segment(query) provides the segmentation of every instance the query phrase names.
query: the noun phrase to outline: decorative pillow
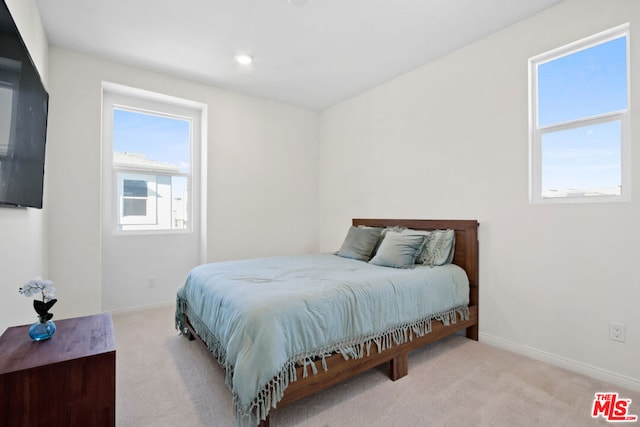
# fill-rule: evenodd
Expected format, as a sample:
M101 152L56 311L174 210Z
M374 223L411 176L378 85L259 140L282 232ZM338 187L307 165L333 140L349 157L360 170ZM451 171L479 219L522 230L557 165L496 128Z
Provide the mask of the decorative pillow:
M340 249L337 254L342 257L366 261L370 259L381 233L382 228L360 227L351 226L348 231L347 235Z
M400 226L393 226L389 227L386 227L381 230L381 233L377 243L371 256L375 256L375 255L387 232L391 231L400 232L401 232L407 228Z
M452 262L455 248L455 231L451 229L447 230L437 230L431 231L423 252L418 260L419 263L431 266L443 265Z
M388 267L401 268L413 268L417 254L421 251L425 244L427 237L422 235L411 235L393 231L387 231L383 240L378 249L377 253L369 262L376 265Z
M400 230L402 234L409 235L421 235L426 237L427 238L424 247L423 245L423 249L416 254L416 263L421 263L420 260L426 250L428 243L429 238L431 234L431 231L423 230L418 230L405 228L405 229Z

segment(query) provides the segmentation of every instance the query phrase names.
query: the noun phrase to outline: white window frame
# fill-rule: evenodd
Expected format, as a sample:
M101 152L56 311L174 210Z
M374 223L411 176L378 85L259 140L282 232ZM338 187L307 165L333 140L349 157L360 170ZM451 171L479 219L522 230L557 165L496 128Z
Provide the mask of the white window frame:
M103 227L107 227L114 235L151 234L177 234L194 232L194 225L201 222L201 185L202 115L204 107L198 103L103 81L103 133L102 137L103 157ZM160 170L113 165L113 113L114 109L134 111L190 121L191 136L190 153L190 173L176 172L164 173ZM187 210L188 216L187 227L182 229L156 228L147 228L143 221L140 229L134 226L124 230L121 225L134 225L120 222L122 203L119 186L118 174L129 179L135 176L174 176L187 178Z
M529 59L529 156L530 160L529 183L529 199L531 204L586 203L619 202L631 201L630 105L630 81L631 77L630 68L630 46L631 40L629 27L627 23L539 55ZM538 127L538 77L537 70L539 65L602 44L621 37L626 37L627 73L627 109L568 121L542 127ZM548 198L542 197L542 138L546 134L617 121L621 123L621 195L573 196Z

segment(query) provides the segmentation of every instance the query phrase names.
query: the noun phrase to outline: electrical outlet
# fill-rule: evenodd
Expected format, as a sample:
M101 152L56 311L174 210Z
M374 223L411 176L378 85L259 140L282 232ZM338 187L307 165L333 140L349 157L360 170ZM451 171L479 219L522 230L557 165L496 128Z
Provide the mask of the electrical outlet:
M155 286L155 279L153 278L148 278L146 281L147 287L150 288L154 288Z
M625 325L620 323L610 322L609 334L609 338L612 340L620 342L625 342Z

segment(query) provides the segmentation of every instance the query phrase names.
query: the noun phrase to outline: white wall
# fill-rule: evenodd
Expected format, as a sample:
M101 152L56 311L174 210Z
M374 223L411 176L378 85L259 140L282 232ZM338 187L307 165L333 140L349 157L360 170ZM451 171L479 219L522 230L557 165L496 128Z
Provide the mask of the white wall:
M46 87L47 84L48 68L48 42L35 1L33 0L5 0L30 54L32 60L35 64Z
M49 275L57 284L59 299L56 309L61 316L68 317L99 312L104 308L101 291L102 266L101 261L101 83L107 81L182 98L206 104L208 109L207 186L207 252L209 261L280 254L317 252L317 126L318 114L289 106L242 95L99 59L53 46L50 50L50 95L48 180L49 218ZM122 292L110 300L117 301L118 308L165 302L174 300L175 292L182 283L172 283L170 289L152 289L145 298L136 291L122 301ZM135 259L118 267L124 270L135 269Z
M26 209L0 208L0 335L7 327L33 322L37 320L31 301L18 293L18 288L28 280L46 276L46 240L45 225L46 203L43 210ZM48 72L47 67L48 44L34 0L6 0L7 4L44 82L46 86ZM57 310L51 310L55 315Z
M632 149L634 201L628 203L582 204L545 206L528 204L528 58L535 55L626 22L631 22L632 110L640 110L640 87L637 83L640 49L635 36L640 29L640 3L636 0L567 0L559 5L321 113L320 130L320 250L339 248L351 217L452 218L480 220L480 339L640 391L640 309L640 285L636 268L640 235L640 150ZM619 343L608 340L609 321L627 324L627 342ZM640 116L633 116L632 141L640 138Z

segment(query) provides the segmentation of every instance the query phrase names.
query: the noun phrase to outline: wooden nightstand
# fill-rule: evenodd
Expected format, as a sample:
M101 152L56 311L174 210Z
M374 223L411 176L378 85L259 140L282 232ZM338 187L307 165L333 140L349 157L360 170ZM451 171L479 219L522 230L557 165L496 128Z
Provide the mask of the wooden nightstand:
M53 337L46 341L36 342L31 340L28 333L29 325L8 328L0 338L0 426L115 426L115 362L116 354L111 314L96 315L55 321L57 329Z

